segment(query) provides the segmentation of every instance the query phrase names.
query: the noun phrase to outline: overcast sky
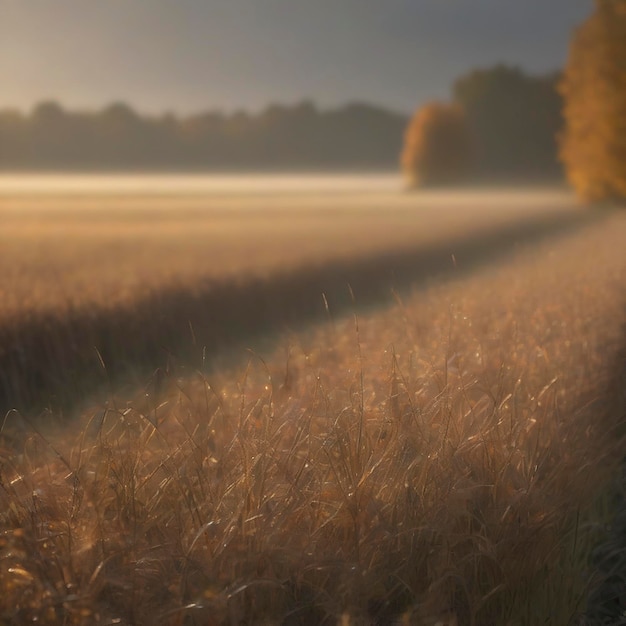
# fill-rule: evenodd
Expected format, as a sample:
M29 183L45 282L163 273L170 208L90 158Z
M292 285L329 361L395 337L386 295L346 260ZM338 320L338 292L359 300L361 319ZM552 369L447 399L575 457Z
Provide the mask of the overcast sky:
M353 100L368 101L407 112L430 98L447 98L453 79L470 69L506 62L536 73L558 69L565 61L570 30L590 13L594 0L0 0L0 107L17 106L25 110L41 99L55 99L71 108L95 108L120 99L143 111L182 113L210 108L258 110L271 102L291 103L307 98L327 107Z

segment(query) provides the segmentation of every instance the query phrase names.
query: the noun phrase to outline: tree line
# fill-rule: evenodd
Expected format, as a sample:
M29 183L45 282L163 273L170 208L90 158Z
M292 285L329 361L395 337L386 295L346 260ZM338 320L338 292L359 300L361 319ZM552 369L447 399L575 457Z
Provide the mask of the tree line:
M617 204L626 201L626 0L596 0L593 12L573 33L567 63L562 75L531 78L514 69L501 66L488 71L477 71L455 82L452 102L432 102L418 109L407 127L401 159L402 167L410 187L457 183L488 173L492 177L524 174L537 178L564 169L569 182L583 201Z
M435 184L447 184L469 180L539 181L562 178L563 172L559 157L559 137L564 128L563 99L558 88L561 78L558 73L541 76L529 76L518 68L500 65L487 70L476 70L460 78L453 84L451 102L432 102L420 107L407 126L401 160L401 164L411 186L416 187Z
M125 103L115 103L95 112L66 111L58 102L41 102L28 114L8 110L0 111L0 169L159 169L190 170L336 168L386 168L395 166L407 116L366 104L351 104L325 112L309 101L289 106L272 105L257 114L238 112L228 114L212 111L181 117L170 114L159 116L141 115Z
M69 111L56 101L41 102L28 113L6 109L0 111L0 168L4 170L94 170L159 169L213 171L217 170L370 169L396 170L410 116L365 103L356 103L328 110L319 109L312 101L292 105L273 105L258 113L236 112L229 114L213 111L185 116L168 115L154 116L142 115L125 103L114 103L98 111ZM556 177L560 175L555 137L562 127L562 99L556 89L558 76L529 76L517 68L499 66L472 72L458 79L453 88L453 101L462 109L468 120L477 147L475 175L485 177Z

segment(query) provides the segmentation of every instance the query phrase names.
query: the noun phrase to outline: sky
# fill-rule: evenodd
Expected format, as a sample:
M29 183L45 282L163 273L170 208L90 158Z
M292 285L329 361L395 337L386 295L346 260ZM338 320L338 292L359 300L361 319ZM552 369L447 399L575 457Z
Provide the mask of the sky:
M258 111L273 102L289 104L309 98L325 108L356 101L375 103L407 114L427 100L448 98L453 80L471 69L503 63L517 65L532 73L543 73L563 67L572 28L591 12L592 0L0 0L0 108L16 107L26 111L40 100L54 99L71 109L95 109L115 101L125 101L142 112L183 114L210 109Z

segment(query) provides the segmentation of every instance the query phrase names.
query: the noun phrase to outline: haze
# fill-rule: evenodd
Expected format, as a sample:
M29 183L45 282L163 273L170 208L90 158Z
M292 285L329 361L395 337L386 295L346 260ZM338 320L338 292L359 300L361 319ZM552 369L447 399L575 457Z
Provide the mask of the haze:
M292 102L309 97L326 107L357 99L377 103L407 113L428 99L446 97L453 79L472 68L506 62L537 74L558 69L563 64L572 27L590 12L592 0L528 0L522 3L511 0L425 0L410 2L403 0L357 0L296 2L285 0L225 0L169 2L165 0L90 2L82 0L0 0L0 81L3 87L2 105L25 109L44 98L57 99L66 106L93 108L121 99L146 112L171 110L182 113L213 107L231 110L237 108L258 109L272 102Z

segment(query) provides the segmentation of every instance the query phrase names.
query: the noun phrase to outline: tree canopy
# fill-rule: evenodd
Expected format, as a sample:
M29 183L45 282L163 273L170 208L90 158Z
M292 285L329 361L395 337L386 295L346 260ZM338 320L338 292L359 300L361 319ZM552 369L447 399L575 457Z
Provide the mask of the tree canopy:
M404 147L401 157L401 167L411 187L445 184L458 182L469 172L472 149L464 112L459 105L434 102L424 106L418 110L406 130Z
M557 137L562 128L562 100L557 90L558 74L550 74L543 76L530 76L518 68L501 65L492 68L475 70L459 78L453 86L453 100L465 110L468 125L476 141L476 174L488 178L553 178L563 176L558 160Z
M367 104L355 103L323 111L309 101L290 105L272 105L258 113L209 111L183 117L170 114L154 116L140 114L123 102L114 103L98 111L68 111L57 102L39 103L28 115L12 110L0 110L0 169L171 169L213 170L357 168L362 169L391 169L395 167L407 118L403 115Z
M566 168L568 178L581 197L588 201L598 201L610 199L626 199L626 0L596 0L594 12L575 32L571 42L568 61L561 87L565 105L564 112L566 124L562 137L560 153Z

